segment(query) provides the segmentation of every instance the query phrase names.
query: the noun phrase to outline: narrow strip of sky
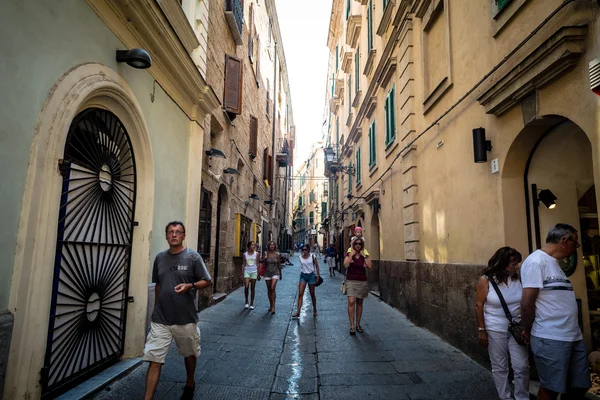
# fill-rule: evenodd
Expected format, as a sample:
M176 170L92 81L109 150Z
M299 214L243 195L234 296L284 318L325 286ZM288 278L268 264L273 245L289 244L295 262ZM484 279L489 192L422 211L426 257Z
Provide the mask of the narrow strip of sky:
M327 37L329 25L332 0L276 0L276 5L287 65L296 130L296 147L294 157L294 167L296 171L308 157L313 143L321 139L324 114L324 107L329 51L327 47Z

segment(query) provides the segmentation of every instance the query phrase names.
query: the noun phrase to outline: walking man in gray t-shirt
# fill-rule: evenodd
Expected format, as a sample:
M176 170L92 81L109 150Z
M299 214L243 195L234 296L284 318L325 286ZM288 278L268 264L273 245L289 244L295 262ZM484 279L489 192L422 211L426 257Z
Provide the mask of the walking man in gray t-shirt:
M210 284L211 278L201 257L198 253L183 246L183 242L185 238L185 225L177 220L166 225L166 239L169 244L169 249L158 254L154 262L152 277L152 282L156 284L155 289L155 305L151 320L151 327L144 350L143 360L149 362L146 383L145 399L149 400L153 398L160 376L161 370L173 339L175 340L180 355L184 357L187 379L181 399L192 399L194 394L195 386L194 376L197 358L200 354L200 332L197 325L196 290L207 288Z

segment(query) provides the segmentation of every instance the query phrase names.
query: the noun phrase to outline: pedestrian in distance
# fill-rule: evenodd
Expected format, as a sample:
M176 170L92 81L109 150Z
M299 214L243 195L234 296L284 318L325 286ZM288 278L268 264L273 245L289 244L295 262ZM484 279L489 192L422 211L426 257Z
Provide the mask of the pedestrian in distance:
M276 288L278 281L282 279L282 274L281 257L277 249L276 243L273 240L268 243L267 249L262 260L266 265L264 277L268 292L269 306L268 312L275 314L276 298Z
M317 276L320 278L319 265L315 256L310 253L310 248L308 244L304 244L301 249L302 254L299 258L301 266L301 272L299 280L299 286L297 308L297 312L291 316L294 318L299 318L303 302L303 299L306 285L308 285L313 308L313 316L317 317L317 304L315 290Z
M361 321L363 310L363 300L368 297L369 289L366 272L366 268L371 269L372 265L371 259L364 249L364 240L359 237L352 242L352 248L346 255L344 261L344 266L346 269L346 274L345 283L348 302L347 306L350 325L350 335L354 335L356 331L362 333Z
M577 230L571 225L560 223L552 227L547 234L545 245L528 256L521 267L521 275L523 290L521 305L522 320L524 327L523 338L531 345L540 381L539 400L557 399L559 393L568 393L568 399L583 399L591 384L586 354L586 349L578 322L578 307L572 285L557 261L572 255L580 247Z
M143 360L149 362L146 380L145 400L151 400L154 396L161 372L164 363L172 341L175 340L180 355L184 357L187 378L181 399L193 399L195 388L194 376L196 365L196 361L200 354L200 331L197 325L196 291L208 287L211 279L201 256L196 252L183 246L185 238L185 225L177 220L167 224L165 231L169 249L158 254L155 258L152 275L152 281L155 285L155 300L154 309L151 319L151 325L143 353Z
M492 369L492 374L498 395L500 400L529 400L529 360L527 347L519 344L509 330L509 322L500 298L495 288L494 283L501 294L513 320L520 321L521 317L520 305L522 294L522 286L518 273L519 265L522 260L522 256L516 249L509 247L502 247L492 256L477 285L476 298L476 314L478 326L478 338L480 345L488 350ZM509 379L509 357L513 370L513 391Z
M337 254L337 251L333 242L330 242L328 247L326 250L325 262L327 263L329 270L330 277L335 277L335 266Z
M254 241L249 241L247 244L247 251L243 254L242 261L242 267L244 283L245 304L243 308L252 310L254 309L255 289L257 279L259 279L257 267L258 254L256 251L256 245ZM248 302L249 288L251 293L250 304Z

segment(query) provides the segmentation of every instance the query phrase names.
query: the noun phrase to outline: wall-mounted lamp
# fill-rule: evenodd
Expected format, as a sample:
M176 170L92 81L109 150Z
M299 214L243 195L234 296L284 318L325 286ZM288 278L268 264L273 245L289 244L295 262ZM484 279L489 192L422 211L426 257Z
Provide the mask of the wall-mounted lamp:
M215 148L211 148L205 151L206 155L211 156L209 157L225 158L226 160L226 157L224 153L220 150Z
M240 172L235 168L229 167L223 170L224 175L225 174L240 175Z
M273 205L275 203L274 200L270 199L269 200L265 200L264 203L264 204L269 205Z
M334 149L329 146L324 148L323 149L326 166L326 168L334 174L336 174L339 172L345 173L351 175L355 175L355 170L354 166L344 166L340 164L334 159L335 155Z
M548 209L552 209L556 208L556 204L555 200L557 200L557 197L548 189L541 189L543 190L538 190L539 192L537 195L537 199L543 203Z
M260 200L259 196L257 194L253 193L248 197L251 199L256 200Z
M487 152L492 150L492 145L490 140L486 140L486 134L484 128L477 128L473 130L473 138L474 160L475 163L480 163L487 162Z
M357 196L351 195L353 194L350 194L346 195L346 198L350 200L355 199L366 199L365 197Z
M150 56L146 50L139 48L135 48L128 50L117 50L116 55L116 62L125 62L130 66L137 69L147 69L152 65L152 61Z

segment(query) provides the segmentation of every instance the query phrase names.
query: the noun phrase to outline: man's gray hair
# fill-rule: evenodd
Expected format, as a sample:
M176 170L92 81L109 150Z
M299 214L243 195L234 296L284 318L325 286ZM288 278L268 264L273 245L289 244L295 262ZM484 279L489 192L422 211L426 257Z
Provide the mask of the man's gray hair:
M564 223L558 223L551 228L548 233L546 239L546 243L551 243L556 244L560 242L566 235L570 237L578 231L572 226L568 224Z

